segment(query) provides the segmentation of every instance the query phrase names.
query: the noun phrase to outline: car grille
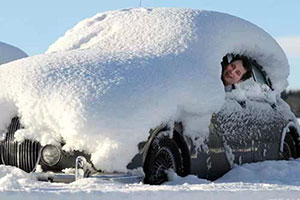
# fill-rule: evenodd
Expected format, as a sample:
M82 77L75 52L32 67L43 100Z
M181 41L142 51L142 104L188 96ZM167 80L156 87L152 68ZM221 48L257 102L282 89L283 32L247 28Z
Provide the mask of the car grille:
M39 159L39 154L41 147L40 143L35 141L27 140L21 143L14 141L14 135L17 130L21 128L20 122L18 117L14 117L11 122L10 126L8 128L8 132L6 133L5 140L1 142L1 153L0 151L1 159L3 164L8 165L15 166L22 169L27 172L30 172L34 170L37 163Z

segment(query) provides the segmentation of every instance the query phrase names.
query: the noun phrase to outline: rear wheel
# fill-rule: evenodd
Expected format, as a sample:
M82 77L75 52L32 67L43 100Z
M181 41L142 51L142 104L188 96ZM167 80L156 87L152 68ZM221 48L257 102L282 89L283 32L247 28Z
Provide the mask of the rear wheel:
M290 159L291 158L297 158L297 149L296 144L291 134L287 133L289 134L286 134L283 145L282 158L286 160Z
M156 138L152 143L148 152L147 158L144 167L145 176L144 183L149 184L153 184L157 185L162 183L168 181L168 177L167 176L168 170L174 170L177 174L182 175L183 173L183 165L181 156L179 150L179 148L175 142L175 141L167 137L163 137L161 138Z

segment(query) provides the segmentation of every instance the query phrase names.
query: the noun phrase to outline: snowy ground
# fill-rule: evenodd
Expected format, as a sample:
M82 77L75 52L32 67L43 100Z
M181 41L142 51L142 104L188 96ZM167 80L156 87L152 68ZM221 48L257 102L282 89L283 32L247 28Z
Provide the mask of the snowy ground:
M68 184L40 182L36 181L34 177L14 167L0 166L0 199L31 199L52 199L56 198L65 200L70 199L132 199L161 199L168 198L173 200L178 199L247 199L287 199L300 200L300 159L287 161L267 161L259 163L247 164L241 166L237 166L223 177L214 182L210 182L191 175L182 179L173 174L170 174L171 181L162 186L155 186L145 185L141 183L135 184L130 184L112 183L90 178L78 181Z

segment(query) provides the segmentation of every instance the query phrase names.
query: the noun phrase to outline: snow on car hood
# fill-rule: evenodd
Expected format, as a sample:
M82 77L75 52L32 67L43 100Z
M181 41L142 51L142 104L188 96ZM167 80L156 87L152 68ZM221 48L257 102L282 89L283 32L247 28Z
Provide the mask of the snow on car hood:
M149 130L164 122L172 120L181 120L185 123L187 132L192 137L196 135L207 135L211 114L222 106L225 96L223 85L220 79L222 57L231 52L245 54L252 57L263 66L271 79L275 90L280 91L286 88L289 66L285 55L277 43L264 31L251 23L230 15L214 12L187 9L161 8L150 9L136 8L102 13L81 22L54 43L45 54L39 55L2 65L0 71L2 86L0 93L0 109L5 110L0 126L3 131L9 122L10 117L17 113L21 116L25 129L17 131L15 138L19 140L26 138L38 140L44 145L49 143L60 144L61 139L65 141L64 149L69 150L75 149L84 150L92 154L92 160L97 167L106 170L125 170L127 164L137 152L137 143L147 139Z

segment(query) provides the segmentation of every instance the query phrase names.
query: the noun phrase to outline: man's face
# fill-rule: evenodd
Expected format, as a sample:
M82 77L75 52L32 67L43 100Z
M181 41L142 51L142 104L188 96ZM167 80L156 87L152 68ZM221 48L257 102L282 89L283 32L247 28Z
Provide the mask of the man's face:
M242 77L246 72L246 69L245 69L241 60L237 60L233 62L229 64L228 64L223 72L223 78L225 86L234 84L240 82L240 81Z

